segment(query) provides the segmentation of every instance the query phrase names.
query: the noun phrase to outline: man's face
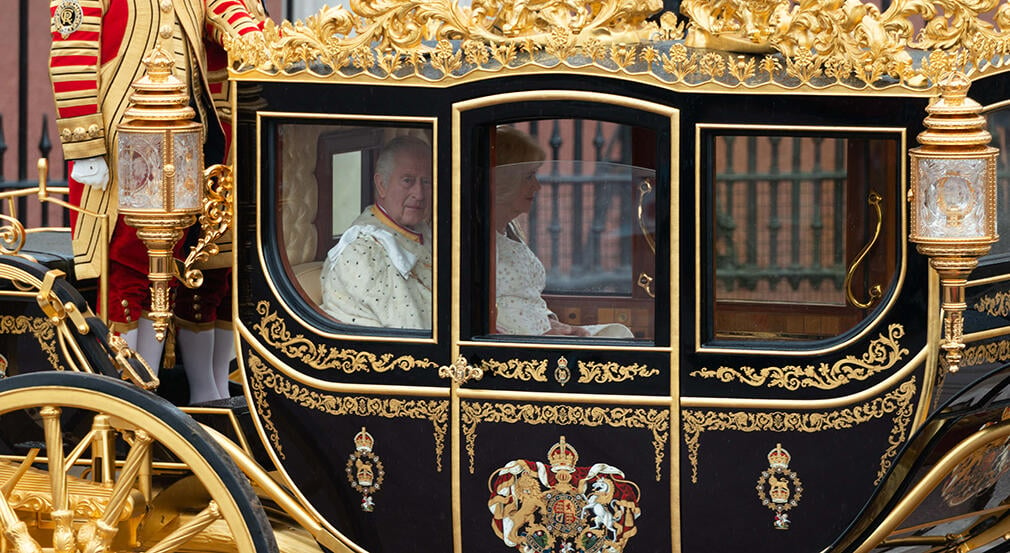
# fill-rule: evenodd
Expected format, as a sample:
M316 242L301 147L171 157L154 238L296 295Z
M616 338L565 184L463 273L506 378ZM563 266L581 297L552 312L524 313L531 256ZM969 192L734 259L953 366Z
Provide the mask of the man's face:
M380 174L374 176L378 204L397 223L406 227L414 227L431 219L432 176L431 158L418 152L402 151L395 156L392 170L387 178Z

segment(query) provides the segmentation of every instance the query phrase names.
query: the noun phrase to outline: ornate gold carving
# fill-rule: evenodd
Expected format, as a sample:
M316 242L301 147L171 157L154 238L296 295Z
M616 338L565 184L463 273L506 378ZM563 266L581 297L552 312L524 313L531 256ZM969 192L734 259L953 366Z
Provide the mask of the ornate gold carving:
M34 336L43 352L45 353L50 364L55 370L65 370L60 360L57 350L57 342L55 328L46 318L40 317L16 316L6 315L0 317L0 334L25 334L30 333Z
M909 351L898 343L905 333L901 324L890 324L886 335L880 334L878 339L871 341L867 351L858 358L853 355L849 355L831 365L825 362L816 367L812 365L802 366L768 367L757 370L751 367L710 369L704 368L691 372L691 376L703 378L717 378L723 382L739 381L750 386L763 386L784 388L791 391L809 387L824 389L833 389L854 381L861 381L893 367Z
M662 84L677 83L688 86L811 88L884 89L895 87L925 90L954 67L969 67L977 74L1000 70L1010 57L1010 7L998 0L897 0L882 14L875 5L854 0L684 0L680 10L692 20L686 44L678 42L686 30L673 13L663 13L658 22L645 19L661 9L660 1L603 0L599 1L539 0L532 2L481 0L464 7L451 0L353 0L349 10L329 6L303 21L266 24L263 35L251 33L227 44L235 72L331 75L362 79L434 82L509 71L527 67L584 69L645 77ZM933 51L927 56L910 56L912 50ZM927 22L924 27L916 22L922 16Z
M744 411L716 411L682 410L682 430L692 470L691 482L698 483L698 464L701 432L708 431L773 432L801 432L808 433L847 429L866 422L892 415L893 425L888 438L888 447L881 457L875 485L879 482L891 465L897 449L906 441L914 409L913 400L916 394L916 382L914 377L885 395L873 399L865 403L844 409L824 412Z
M446 366L440 366L438 370L438 377L445 379L450 379L453 384L457 386L462 385L471 380L481 380L484 371L479 367L475 367L470 365L463 355L459 355L454 362Z
M280 457L285 459L278 432L273 422L266 396L268 390L287 399L304 408L336 416L374 416L392 419L403 418L429 420L433 426L436 468L440 472L442 468L442 457L447 429L449 404L448 400L434 400L383 398L360 396L337 396L313 390L286 378L267 365L257 356L249 354L248 365L252 372L251 387L257 410L264 422L264 427L272 444Z
M961 367L968 367L985 364L993 364L1003 362L1010 360L1010 340L1000 340L992 342L970 346L963 351Z
M981 313L996 317L1005 317L1010 316L1010 292L1002 291L994 294L980 297L971 308Z
M534 360L526 361L515 359L510 359L504 362L497 361L492 359L481 360L481 364L485 372L489 372L495 376L511 379L515 379L526 381L547 382L546 372L548 363L547 360Z
M23 225L20 221L15 218L0 214L0 220L4 223L0 228L0 254L9 255L17 255L26 242L27 235Z
M506 423L577 425L589 427L608 426L615 428L639 428L651 430L655 456L656 482L661 480L661 465L666 452L666 445L669 435L670 410L664 409L563 405L519 404L509 403L463 402L461 406L461 420L469 462L469 473L474 474L477 427L481 422Z
M659 369L642 364L622 365L615 362L609 362L603 363L578 361L579 373L578 383L605 383L622 382L628 380L633 380L637 377L644 378L653 376L659 373Z
M228 165L216 164L204 170L204 196L202 210L199 219L201 230L197 244L191 249L183 265L183 281L191 288L199 287L203 281L202 271L195 266L207 262L210 258L218 254L220 249L216 242L220 238L230 229L234 214L232 198L233 188L233 168Z
M323 344L318 344L312 339L300 334L294 336L287 330L285 320L271 309L269 301L264 300L257 303L257 312L264 316L253 327L265 343L276 348L290 358L298 360L317 370L338 369L348 374L359 372L374 372L379 373L397 370L409 371L414 368L437 368L438 364L427 359L416 359L412 356L389 353L378 355L370 352L347 349L333 349Z

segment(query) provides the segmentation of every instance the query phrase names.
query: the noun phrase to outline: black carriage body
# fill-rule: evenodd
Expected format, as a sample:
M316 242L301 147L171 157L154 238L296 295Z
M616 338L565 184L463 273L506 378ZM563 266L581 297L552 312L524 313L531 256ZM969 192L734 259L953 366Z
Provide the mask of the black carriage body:
M926 261L907 240L907 150L921 131L926 95L712 92L571 71L526 74L421 86L316 79L239 77L234 84L255 109L237 108L236 274L241 367L259 432L285 482L333 528L367 551L510 551L547 534L560 545L573 526L604 528L583 494L574 512L551 503L557 521L540 534L530 530L509 540L508 526L494 523L495 501L510 460L552 472L551 447L563 442L578 451L578 467L614 467L638 494L619 549L626 551L822 551L849 525L897 459L899 449L929 412L936 387L937 284L929 279ZM488 320L492 308L491 151L495 127L514 123L562 139L555 121L586 120L584 144L598 122L631 130L626 161L654 170L651 204L655 249L651 299L634 287L625 303L610 303L641 336L627 341L496 335ZM321 263L330 244L311 246L303 259L294 260L291 202L316 202L319 210L304 223L319 224L331 198L301 197L299 178L326 189L335 169L319 159L353 150L355 170L346 187L365 191L380 135L392 128L425 136L432 144L434 195L433 311L431 332L360 329L339 323L316 304L298 274L300 261ZM861 296L878 277L884 296L852 317L835 319L831 330L789 332L791 307L722 300L725 244L717 214L726 202L753 203L745 175L716 167L731 148L726 139L757 144L756 165L772 143L809 157L801 144L829 142L848 160L846 186L836 192L850 215L842 218L839 259L843 276L875 224L868 191L883 195L877 244L867 258L886 269L856 275ZM382 477L381 487L363 488L353 475L360 454L354 437L367 428ZM456 386L438 373L460 355L484 377ZM996 101L1000 88L993 77L976 85L980 101ZM564 311L592 321L592 299L563 305ZM785 323L753 321L747 313L783 313ZM747 288L747 265L732 273L736 287ZM635 306L648 305L647 323L637 327ZM968 333L999 323L969 319ZM772 491L784 480L790 493L783 502ZM750 211L765 224L760 212L777 209L762 203ZM315 229L314 241L338 236ZM621 192L635 204L637 188ZM343 147L349 129L357 146ZM783 251L783 267L798 259ZM643 251L641 235L627 242ZM815 189L831 178L815 175ZM829 274L821 285L838 287Z

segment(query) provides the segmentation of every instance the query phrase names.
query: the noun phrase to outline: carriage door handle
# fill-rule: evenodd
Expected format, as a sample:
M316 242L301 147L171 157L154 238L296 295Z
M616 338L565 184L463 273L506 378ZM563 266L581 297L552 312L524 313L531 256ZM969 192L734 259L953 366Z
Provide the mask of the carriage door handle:
M648 245L654 255L656 251L655 237L649 231L644 218L644 202L647 195L652 192L653 188L652 182L648 178L644 178L640 184L639 189L640 192L638 200L637 217L639 226ZM655 294L653 288L653 277L642 271L639 276L636 284L643 289L649 297L655 298Z
M882 211L881 206L882 198L878 193L871 191L867 199L868 204L874 208L877 216L877 221L875 230L870 242L863 247L849 268L846 275L844 286L848 301L857 308L866 309L882 297L882 289L881 285L877 284L872 285L869 290L869 297L866 302L860 301L853 295L851 287L853 277L857 268L877 242L881 234L882 222Z
M455 385L460 386L471 380L480 380L483 375L483 370L479 367L471 366L464 356L460 355L453 363L447 366L440 366L438 370L438 374L440 378L449 378Z

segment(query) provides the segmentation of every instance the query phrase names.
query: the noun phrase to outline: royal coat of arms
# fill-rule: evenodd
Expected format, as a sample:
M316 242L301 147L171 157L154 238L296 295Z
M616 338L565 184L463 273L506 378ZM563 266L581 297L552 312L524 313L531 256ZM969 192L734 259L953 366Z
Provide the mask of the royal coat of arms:
M639 503L640 491L637 485L627 480L620 469L604 463L597 463L590 466L577 466L578 452L562 437L548 450L548 464L537 461L513 460L494 472L489 480L490 499L487 504L493 516L492 525L495 532L508 546L525 553L621 553L629 539L637 533L635 523L640 514Z

